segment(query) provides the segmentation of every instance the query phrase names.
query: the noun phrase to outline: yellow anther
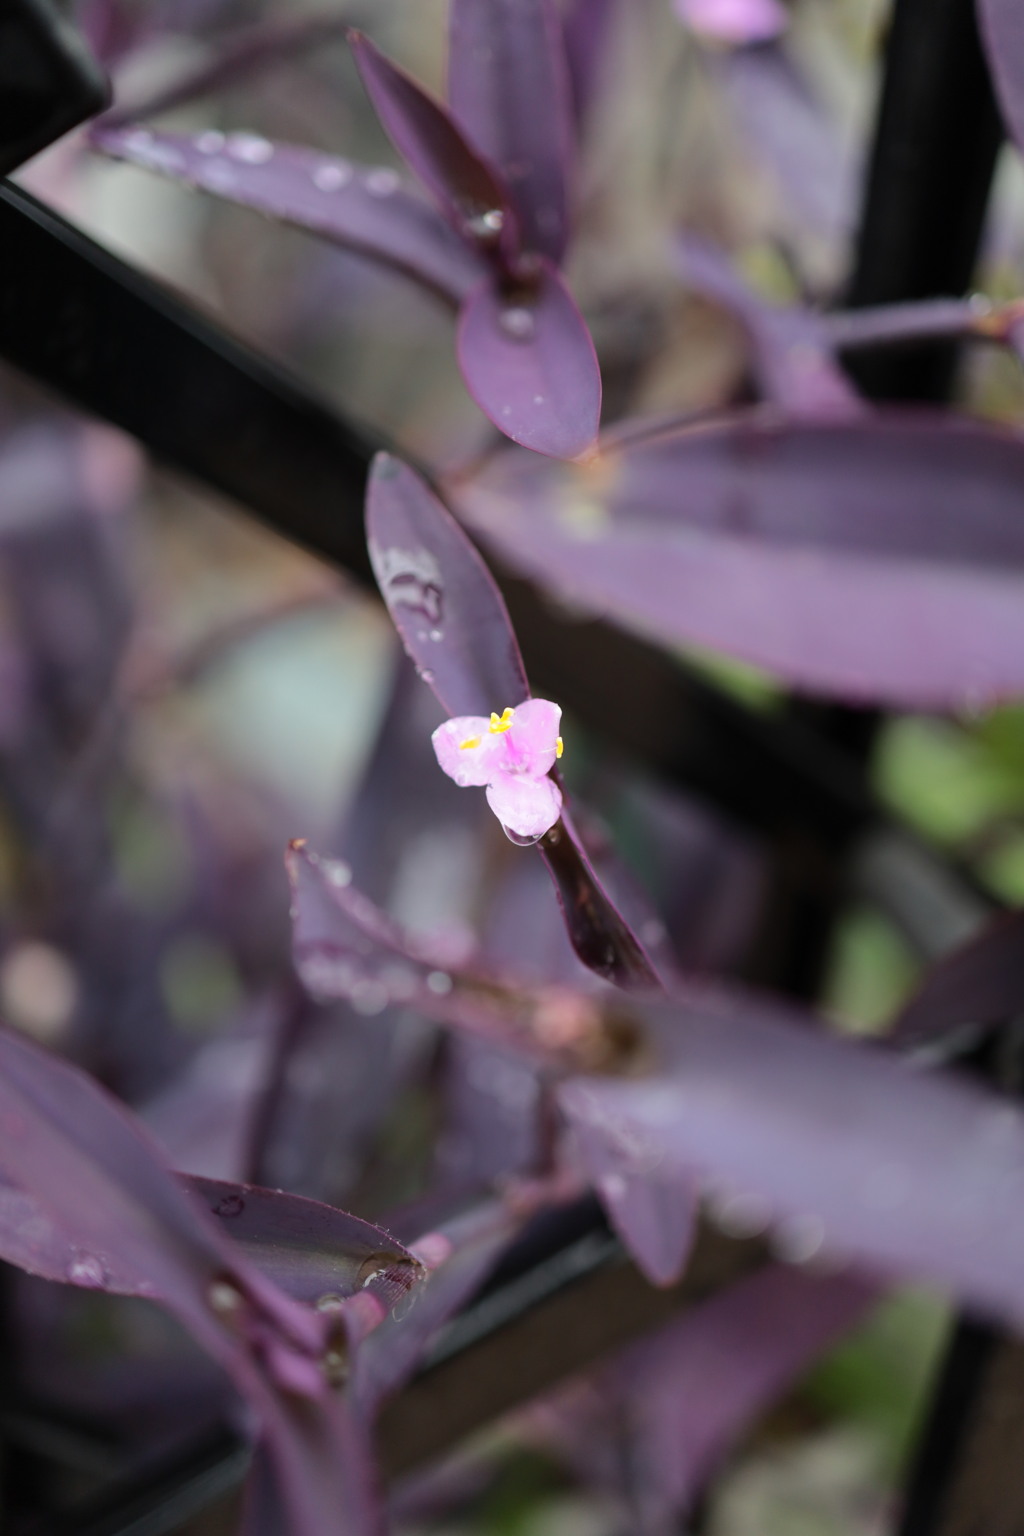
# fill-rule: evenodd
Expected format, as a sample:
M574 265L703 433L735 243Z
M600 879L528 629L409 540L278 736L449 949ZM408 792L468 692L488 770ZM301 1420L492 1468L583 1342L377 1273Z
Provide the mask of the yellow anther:
M512 723L514 712L513 708L507 706L500 717L492 711L488 729L490 733L502 733L508 731Z
M482 737L477 736L472 736L459 744L459 750L475 749L480 746Z
M563 754L563 739L559 736L556 740L556 758L560 759Z

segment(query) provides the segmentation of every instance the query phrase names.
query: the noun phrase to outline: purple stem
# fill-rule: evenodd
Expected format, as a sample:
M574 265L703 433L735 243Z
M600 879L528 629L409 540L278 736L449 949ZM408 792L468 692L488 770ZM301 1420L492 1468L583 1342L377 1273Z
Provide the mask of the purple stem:
M1012 327L1021 319L1021 300L997 306L980 295L965 300L939 299L846 311L822 316L821 321L827 339L834 348L847 350L916 342L923 339L966 336L1010 344Z

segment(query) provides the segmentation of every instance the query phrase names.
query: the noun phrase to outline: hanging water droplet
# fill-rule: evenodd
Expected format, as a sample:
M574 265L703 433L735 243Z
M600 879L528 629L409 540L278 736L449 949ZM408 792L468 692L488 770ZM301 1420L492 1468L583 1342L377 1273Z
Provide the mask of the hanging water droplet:
M351 883L352 875L351 868L341 860L332 860L324 863L325 872L330 883L339 888L345 888Z
M513 340L524 342L532 339L535 333L535 318L532 310L522 305L513 305L502 309L499 319L500 328Z
M428 686L433 684L434 680L434 673L429 669L423 669L417 668L417 673L421 680L425 682Z
M312 173L312 180L319 189L326 192L336 191L347 185L353 178L353 169L346 161L324 163L317 166Z
M202 154L217 154L224 148L226 140L225 134L217 130L207 130L197 136L195 140L195 147Z
M501 233L505 220L503 211L499 209L491 209L481 214L475 215L467 220L464 227L468 235L476 239L490 243Z
M215 1280L210 1285L207 1292L207 1298L213 1311L223 1316L228 1316L236 1312L241 1305L242 1297L237 1288L227 1280Z
M453 983L450 976L442 971L436 970L429 973L426 980L427 987L434 995L443 996L451 992Z
M87 1289L102 1289L107 1281L107 1273L101 1261L93 1255L79 1255L71 1261L67 1269L67 1278L70 1283Z
M258 165L267 163L274 154L273 145L267 140L259 136L245 133L232 134L227 143L228 153L234 158L248 164Z
M318 1298L315 1304L315 1308L318 1312L331 1313L342 1310L345 1303L343 1297L337 1293L326 1293Z
M390 168L382 167L370 171L366 177L366 188L371 196L383 198L391 195L400 187L400 176Z
M230 1219L241 1215L245 1208L245 1201L241 1195L233 1193L223 1197L214 1208L214 1214L225 1219Z

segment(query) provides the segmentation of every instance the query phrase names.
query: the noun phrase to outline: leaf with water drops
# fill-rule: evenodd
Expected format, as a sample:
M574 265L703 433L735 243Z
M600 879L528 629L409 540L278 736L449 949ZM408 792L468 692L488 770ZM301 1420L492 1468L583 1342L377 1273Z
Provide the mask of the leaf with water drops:
M914 1073L898 1058L817 1032L810 1018L749 997L708 995L641 1006L646 1019L674 1043L676 1070L645 1082L579 1078L557 1089L565 1113L591 1137L608 1140L641 1176L646 1167L700 1177L722 1198L723 1188L763 1208L779 1252L792 1261L849 1259L880 1275L925 1280L1019 1326L1024 1319L1024 1113L996 1095L948 1076Z
M505 289L489 279L479 284L467 300L460 314L457 345L460 365L471 396L490 419L507 437L536 453L562 459L579 459L594 450L600 421L602 391L600 371L591 334L562 277L547 261L540 263L535 274L516 288Z
M1024 444L1014 435L949 415L879 413L862 421L786 424L755 410L721 422L658 434L608 450L590 466L558 466L506 452L459 490L458 509L503 558L556 594L672 647L687 643L711 646L770 670L804 690L905 707L978 707L1024 691Z
M379 454L373 463L367 497L366 518L370 558L383 596L406 649L422 676L451 715L484 715L517 705L530 696L517 641L498 587L470 540L420 476L391 455ZM585 966L623 985L658 986L656 975L642 945L599 881L564 806L562 820L538 844L555 886L573 946Z
M560 265L569 235L569 200L574 148L567 63L559 16L551 0L454 0L450 9L448 95L451 109L470 141L504 172L518 218L524 249L544 255Z
M101 123L92 131L90 143L104 153L157 172L263 214L297 226L397 270L457 306L475 285L484 269L478 258L424 199L408 189L397 172L387 167L365 167L300 146L272 143L256 135L211 130L195 135L156 132L134 126L108 127Z
M507 187L500 173L469 142L446 109L375 48L361 33L350 33L351 44L362 79L378 117L398 151L446 211L455 230L483 252L514 254L518 247L518 234Z

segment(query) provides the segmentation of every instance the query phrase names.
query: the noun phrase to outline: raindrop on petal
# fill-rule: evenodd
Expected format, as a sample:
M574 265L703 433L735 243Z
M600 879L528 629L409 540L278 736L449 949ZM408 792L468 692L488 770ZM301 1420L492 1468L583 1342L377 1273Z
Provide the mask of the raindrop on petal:
M505 334L514 340L524 342L532 340L535 333L535 319L533 311L523 305L505 307L500 314L499 323Z

